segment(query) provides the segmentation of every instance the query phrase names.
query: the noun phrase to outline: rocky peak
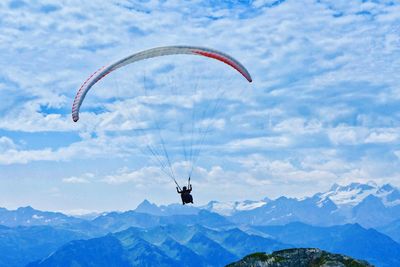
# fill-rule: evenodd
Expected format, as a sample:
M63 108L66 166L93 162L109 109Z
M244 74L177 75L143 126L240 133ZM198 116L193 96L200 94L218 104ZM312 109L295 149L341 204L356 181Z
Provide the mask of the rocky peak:
M155 215L159 215L162 213L160 209L157 205L150 202L146 199L144 201L139 204L135 210L135 212L151 214Z
M340 267L350 266L359 267L373 267L367 261L356 260L344 255L338 254L334 254L315 248L295 248L293 249L287 249L274 252L272 254L258 253L250 254L239 261L228 265L226 267L258 266L261 267L291 267L289 266L306 267L310 266L321 267L335 266Z

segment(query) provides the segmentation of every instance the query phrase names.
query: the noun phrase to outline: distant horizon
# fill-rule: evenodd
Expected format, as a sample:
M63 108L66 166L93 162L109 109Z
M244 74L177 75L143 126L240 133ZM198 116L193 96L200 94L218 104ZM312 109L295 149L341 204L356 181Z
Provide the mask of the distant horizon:
M96 210L88 211L76 209L77 210L47 210L32 206L28 204L28 205L10 208L5 206L0 206L0 208L4 208L10 211L14 211L23 208L31 208L35 210L44 211L55 212L59 212L69 216L82 216L95 214L99 214L113 212L122 212L133 211L137 209L140 205L147 201L147 202L158 207L168 207L172 205L182 206L183 205L179 201L168 203L157 203L145 198L137 203L134 207L124 210ZM248 199L225 201L220 201L216 199L211 200L206 203L198 205L197 204L191 205L187 207L202 208L213 202L222 203L240 203L246 201L252 201L256 202L263 201L267 199L271 201L275 201L280 198L285 197L289 199L303 200L304 199L313 197L316 194L323 193L331 189L336 185L340 187L346 187L357 184L358 185L372 185L381 188L387 185L389 185L397 189L399 188L389 183L382 184L378 184L374 181L370 181L366 183L360 183L354 182L347 184L343 185L335 183L330 186L326 191L322 192L317 192L313 194L302 197L294 197L283 195L273 198L266 196L261 199Z

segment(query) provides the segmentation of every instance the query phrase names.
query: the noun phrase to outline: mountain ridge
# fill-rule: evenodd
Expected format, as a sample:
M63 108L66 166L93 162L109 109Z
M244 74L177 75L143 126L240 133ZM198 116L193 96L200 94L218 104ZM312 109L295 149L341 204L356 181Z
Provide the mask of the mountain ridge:
M295 249L287 249L274 252L270 254L262 253L255 253L248 255L239 261L228 265L225 267L244 267L248 266L271 267L289 267L293 266L302 267L314 266L315 267L338 266L361 267L373 267L367 262L354 259L344 255L331 253L315 248L299 248Z

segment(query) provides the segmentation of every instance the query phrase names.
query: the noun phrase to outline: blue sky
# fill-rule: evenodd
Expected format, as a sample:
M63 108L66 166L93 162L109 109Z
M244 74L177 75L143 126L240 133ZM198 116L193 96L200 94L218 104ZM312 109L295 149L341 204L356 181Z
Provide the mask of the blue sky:
M193 174L195 200L199 205L214 200L258 199L283 195L299 197L327 189L333 183L365 182L390 183L399 186L400 160L399 130L400 110L398 103L400 99L400 5L394 1L210 1L140 1L124 0L102 1L30 1L14 0L0 2L0 206L10 208L27 205L43 209L76 212L131 209L145 198L157 203L164 204L178 201L173 184L143 148L144 143L153 142L157 146L157 131L136 132L138 125L154 126L156 122L160 123L170 154L173 167L181 183L185 182L187 165L182 154L181 140L188 137L193 120L196 127L211 128ZM99 67L133 53L153 47L177 44L197 45L224 51L242 62L252 74L254 82L250 85L231 69L218 62L189 56L168 57L141 62L108 76L92 89L82 108L81 121L72 123L70 111L74 96L81 83ZM217 111L205 116L200 115L219 100L221 104ZM189 130L182 135L178 129L180 125ZM190 115L194 106L197 113L195 121Z

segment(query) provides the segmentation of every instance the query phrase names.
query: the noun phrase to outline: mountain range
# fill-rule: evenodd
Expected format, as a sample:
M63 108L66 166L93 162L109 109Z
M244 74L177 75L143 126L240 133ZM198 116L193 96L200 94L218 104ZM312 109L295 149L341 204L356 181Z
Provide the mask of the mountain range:
M83 221L81 219L66 215L60 212L51 212L36 210L29 206L25 207L21 207L15 210L9 210L5 208L0 208L0 225L9 226L9 227L18 226L48 225L60 225L68 223L77 223Z
M257 251L270 252L277 250L298 247L314 247L368 261L377 266L400 266L400 223L398 189L389 185L378 186L371 183L365 184L353 183L346 186L333 185L328 191L301 199L282 197L273 200L266 197L260 201L252 200L225 203L214 201L199 207L176 204L158 206L145 200L134 210L122 212L104 212L95 217L82 217L78 218L58 212L46 212L27 207L14 210L0 209L0 250L4 256L0 257L0 266L57 266L61 264L83 266L221 266L240 259L246 255Z
M292 246L267 238L248 234L236 228L230 230L220 231L214 230L198 225L189 226L177 225L168 225L145 229L133 227L123 231L97 238L69 242L44 259L33 262L27 266L59 266L63 263L70 267L74 263L78 263L82 266L223 266L244 256L254 251L266 251L270 252L277 249L286 248Z
M290 198L283 196L273 200L267 197L261 200L250 200L230 202L225 202L211 201L206 205L198 207L185 207L175 204L160 206L153 204L146 200L141 203L134 211L138 212L160 216L179 215L193 215L197 214L202 210L206 210L223 216L230 222L234 224L253 225L277 225L286 224L292 222L302 222L313 225L324 226L353 223L357 223L365 227L371 227L383 229L387 229L393 223L400 218L400 190L388 184L379 186L374 183L370 182L366 184L354 183L343 186L335 184L325 192L317 193L312 196L300 199L294 198ZM393 229L388 231L393 233Z
M180 220L192 222L196 217L197 223L206 223L201 221L201 216L206 217L208 225L215 227L215 223L227 226L234 224L255 225L279 225L294 222L301 222L313 225L324 226L352 223L357 223L365 227L370 227L382 229L387 232L398 232L390 225L400 219L400 190L388 184L380 186L373 183L363 184L355 183L344 186L334 184L328 191L319 193L300 199L283 196L273 200L266 197L261 200L251 200L231 202L210 201L207 205L197 207L174 204L158 206L145 200L132 211L102 213L93 220L101 224L107 223L112 224L113 217L117 216L119 221L124 217L128 223L124 226L152 226L162 223L169 223ZM10 226L53 225L73 224L82 223L89 220L65 215L59 212L43 212L28 206L14 210L8 210L0 207L0 225ZM209 220L212 213L214 217L213 223ZM122 228L114 227L114 230L123 230Z
M374 183L363 184L359 183L352 183L345 186L334 184L328 191L316 194L312 196L300 199L294 198L280 197L274 200L265 199L258 201L249 201L229 203L211 202L202 208L224 215L229 215L225 218L236 224L269 225L279 225L298 221L314 225L326 226L350 223L357 223L365 227L383 227L399 219L400 217L400 190L388 184L379 186Z
M319 227L298 223L292 223L287 225L275 226L252 226L254 232L259 231L259 235L252 234L238 228L224 230L220 229L212 229L199 225L166 225L147 228L138 228L132 227L122 231L90 239L70 241L42 259L31 262L29 266L60 266L56 264L64 263L70 267L73 263L78 266L222 266L255 252L260 251L269 253L276 250L299 247L316 247L334 253L343 254L358 259L365 260L377 266L400 266L400 245L389 237L373 229L366 229L357 224L353 224L325 227Z

